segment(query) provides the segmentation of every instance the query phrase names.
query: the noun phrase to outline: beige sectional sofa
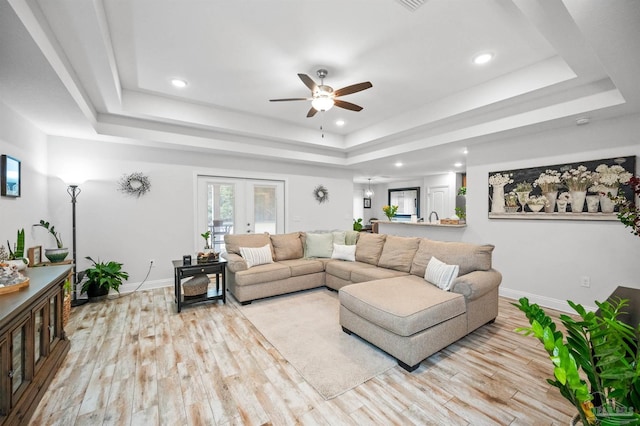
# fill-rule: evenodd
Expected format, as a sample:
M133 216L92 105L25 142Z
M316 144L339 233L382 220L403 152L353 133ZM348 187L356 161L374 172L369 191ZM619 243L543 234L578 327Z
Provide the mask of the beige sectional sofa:
M492 268L491 261L493 246L366 233L348 233L349 237L341 241L342 233L333 233L334 242L355 242L355 261L338 260L327 257L309 257L319 251L313 246L321 237L326 245L328 236L295 232L281 235L257 234L225 236L227 267L227 287L238 301L245 304L257 299L323 286L339 291L340 309L340 324L345 332L356 334L395 357L403 368L412 371L427 357L483 325L494 320L498 313L498 288L502 278L500 273ZM448 292L424 279L432 257L448 265L458 265L459 271ZM249 266L240 253L248 248L271 251L271 263Z

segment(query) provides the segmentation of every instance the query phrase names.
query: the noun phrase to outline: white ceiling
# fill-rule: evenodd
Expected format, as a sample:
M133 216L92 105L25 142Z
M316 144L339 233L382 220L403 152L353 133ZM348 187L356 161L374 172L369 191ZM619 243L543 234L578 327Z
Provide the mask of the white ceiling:
M631 0L429 0L413 12L396 0L244 0L57 0L0 0L0 100L33 122L47 134L238 154L334 166L353 170L355 181L366 181L366 177L398 179L453 170L455 161L466 162L462 150L499 137L543 127L573 125L577 116L595 119L640 112L640 2ZM342 98L365 108L359 112L335 108L306 119L309 101L271 103L268 99L310 96L297 74L306 73L317 81L316 70L323 67L330 72L324 83L336 88L371 80L373 88ZM473 65L471 57L480 52L492 52L496 59L484 66ZM177 77L189 82L185 89L174 88L169 81ZM334 124L339 118L347 123L341 128ZM401 169L393 166L397 160L405 164Z

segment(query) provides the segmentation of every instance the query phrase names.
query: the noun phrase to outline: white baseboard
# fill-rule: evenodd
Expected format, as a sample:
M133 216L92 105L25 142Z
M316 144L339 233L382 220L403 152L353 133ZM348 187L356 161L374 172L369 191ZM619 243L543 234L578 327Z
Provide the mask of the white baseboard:
M517 290L505 288L501 286L499 289L499 295L503 297L514 299L516 301L523 297L528 298L531 303L535 303L543 307L573 314L575 314L575 312L569 305L566 300L561 300L533 294ZM588 311L596 311L598 308L594 306L583 306Z
M148 290L167 287L172 287L174 284L174 278L163 279L150 281L147 281L140 285L140 282L135 283L127 283L120 286L120 293L122 294L131 293L135 291L139 291Z

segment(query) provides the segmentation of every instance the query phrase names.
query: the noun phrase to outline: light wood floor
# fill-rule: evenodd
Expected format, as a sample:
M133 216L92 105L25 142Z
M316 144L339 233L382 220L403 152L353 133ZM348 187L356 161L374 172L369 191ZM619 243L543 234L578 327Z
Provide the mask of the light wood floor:
M31 420L32 425L205 425L249 424L360 425L372 424L423 425L567 425L574 410L545 379L551 375L551 364L542 348L535 339L518 335L512 330L527 323L525 317L505 299L500 300L500 314L495 323L484 327L429 358L413 374L396 367L335 398L325 401L241 314L234 299L229 296L227 304L203 304L185 307L180 315L176 313L171 287L136 293L113 300L74 308L66 330L72 343L70 352Z

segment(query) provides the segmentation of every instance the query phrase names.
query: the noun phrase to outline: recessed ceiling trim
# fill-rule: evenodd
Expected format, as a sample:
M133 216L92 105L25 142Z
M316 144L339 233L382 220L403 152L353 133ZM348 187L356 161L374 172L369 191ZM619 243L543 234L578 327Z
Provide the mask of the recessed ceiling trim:
M396 1L404 6L409 10L413 12L423 5L428 1L426 0L396 0Z

